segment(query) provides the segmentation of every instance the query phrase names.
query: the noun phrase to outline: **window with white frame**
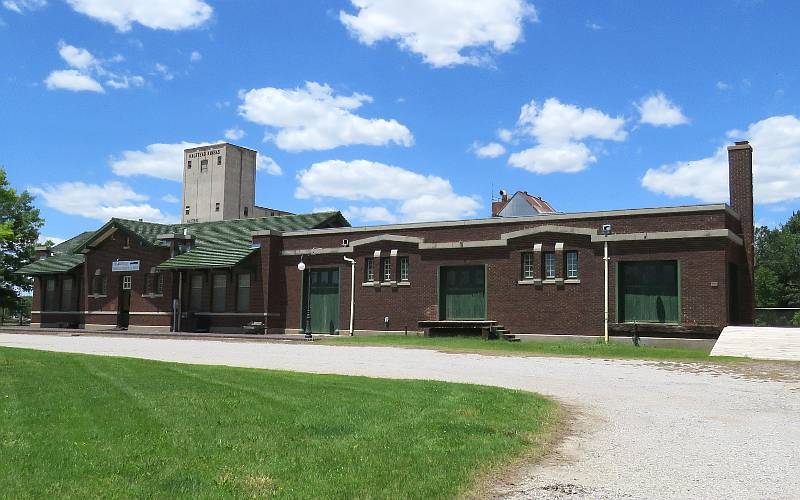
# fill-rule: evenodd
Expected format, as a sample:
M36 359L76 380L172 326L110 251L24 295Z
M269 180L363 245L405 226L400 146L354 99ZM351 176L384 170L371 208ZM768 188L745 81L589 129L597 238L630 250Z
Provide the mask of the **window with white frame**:
M543 252L543 271L544 279L555 279L556 275L556 257L555 252Z
M522 252L522 279L533 279L534 277L533 252Z
M405 282L409 281L409 256L398 257L399 277L399 281Z
M387 282L392 280L391 267L391 260L388 256L381 259L382 277L383 281Z
M208 168L208 161L207 159L203 159L202 161L201 159L200 170L202 172L207 172Z
M365 272L364 274L365 278L365 282L374 282L374 257L367 257L365 260Z
M132 276L128 275L122 277L122 289L125 290L131 290L132 288Z
M578 279L578 251L569 251L565 253L566 265L565 264L566 271L566 278L571 279Z

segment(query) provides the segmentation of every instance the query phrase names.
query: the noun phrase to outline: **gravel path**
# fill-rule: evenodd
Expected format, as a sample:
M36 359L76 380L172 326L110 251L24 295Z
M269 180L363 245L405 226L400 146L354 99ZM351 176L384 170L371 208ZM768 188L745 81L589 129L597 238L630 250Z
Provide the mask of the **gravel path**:
M563 358L489 356L384 347L345 347L290 343L256 343L159 339L0 334L0 345L59 351L125 356L168 361L382 377L428 379L482 384L534 391L556 398L574 410L573 431L544 462L519 471L516 477L497 487L497 497L519 498L800 498L800 380L776 381L739 377L727 370L650 362Z

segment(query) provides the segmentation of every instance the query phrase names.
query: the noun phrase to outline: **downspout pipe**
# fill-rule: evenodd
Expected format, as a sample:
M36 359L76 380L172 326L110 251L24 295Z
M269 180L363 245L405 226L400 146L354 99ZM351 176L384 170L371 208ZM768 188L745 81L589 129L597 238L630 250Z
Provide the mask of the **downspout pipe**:
M355 260L345 256L344 260L351 264L351 283L350 306L349 336L354 336L354 301L355 279Z
M609 342L609 256L608 239L604 243L604 320L604 340L607 345Z

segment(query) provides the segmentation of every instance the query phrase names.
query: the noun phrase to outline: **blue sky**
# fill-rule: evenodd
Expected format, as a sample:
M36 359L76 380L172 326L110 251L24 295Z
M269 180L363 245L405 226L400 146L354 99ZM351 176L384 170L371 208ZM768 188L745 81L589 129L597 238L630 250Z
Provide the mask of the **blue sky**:
M0 3L1 104L0 161L15 186L32 190L46 220L43 235L60 239L97 226L112 216L174 221L180 214L180 149L189 144L225 140L258 150L262 160L257 187L258 204L298 212L337 207L357 224L488 216L491 197L500 188L540 195L564 212L727 201L727 168L722 148L734 140L749 139L756 149L756 221L774 226L797 208L800 189L800 71L798 62L800 4L796 2L611 2L488 0L469 4L460 0L422 1L361 0L334 2L308 1L122 0L5 0Z

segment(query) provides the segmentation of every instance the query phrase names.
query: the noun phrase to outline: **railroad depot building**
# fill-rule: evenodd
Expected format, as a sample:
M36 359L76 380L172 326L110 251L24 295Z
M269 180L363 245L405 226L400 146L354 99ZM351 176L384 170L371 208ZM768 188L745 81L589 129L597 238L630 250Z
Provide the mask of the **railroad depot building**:
M185 158L184 210L184 223L169 225L118 219L52 248L38 248L39 260L18 271L34 278L33 326L102 329L118 327L144 330L238 332L263 323L269 333L300 333L308 316L314 333L349 334L351 317L355 334L385 331L419 331L421 322L495 320L514 335L540 334L603 335L607 298L611 333L627 331L633 323L667 335L717 334L725 325L753 323L753 220L752 147L744 141L729 147L731 203L575 213L558 213L545 200L520 192L494 203L490 219L352 227L339 211L296 215L254 208L254 189L241 187L255 161L255 152L224 143L186 151ZM237 197L236 190L246 195L246 205Z

